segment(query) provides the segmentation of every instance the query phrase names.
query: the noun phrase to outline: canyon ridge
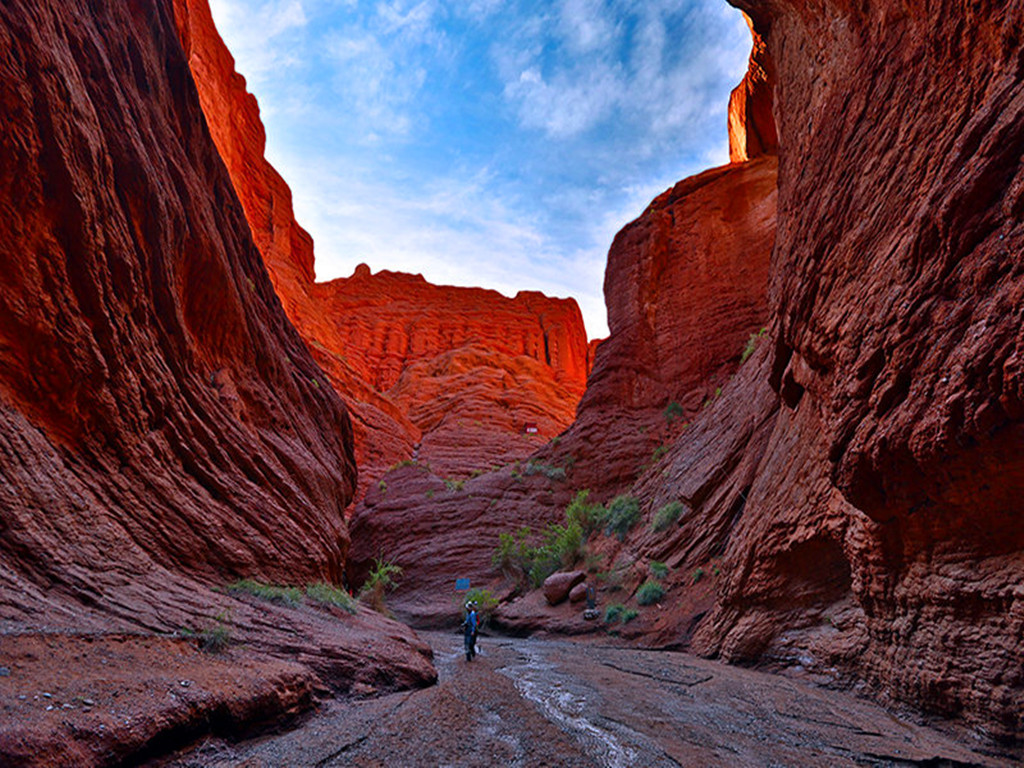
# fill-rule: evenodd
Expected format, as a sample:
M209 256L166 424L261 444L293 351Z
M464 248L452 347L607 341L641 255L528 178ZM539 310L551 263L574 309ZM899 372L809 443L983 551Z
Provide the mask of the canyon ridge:
M419 276L358 268L350 278L316 283L312 238L294 221L288 185L266 161L258 108L215 29L206 0L113 3L44 0L0 7L0 158L0 642L0 754L6 764L106 765L150 759L209 734L236 735L287 722L329 697L368 697L435 683L433 651L414 631L458 623L457 576L495 596L493 626L512 634L617 634L618 641L784 672L937 718L994 754L1018 755L1024 728L1024 224L1024 1L886 2L730 0L747 15L754 43L748 73L729 101L730 164L678 182L614 238L604 279L610 337L590 343L574 300L431 285ZM563 525L572 502L593 525L572 568L597 589L598 605L632 615L632 621L584 620L580 602L554 604L491 558L502 539L529 525L532 546ZM384 615L348 598L383 560L404 569Z

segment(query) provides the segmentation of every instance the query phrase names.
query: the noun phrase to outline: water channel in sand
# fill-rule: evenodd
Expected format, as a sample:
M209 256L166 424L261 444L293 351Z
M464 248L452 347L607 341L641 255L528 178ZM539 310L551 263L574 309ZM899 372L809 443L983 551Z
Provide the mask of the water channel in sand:
M481 761L515 767L562 766L569 768L644 766L802 766L1007 766L1015 763L982 752L980 744L963 735L957 738L843 692L827 690L787 678L724 665L682 654L552 640L482 638L482 655L467 663L461 651L461 634L421 633L433 646L440 682L431 688L358 700L329 700L290 731L239 743L213 739L160 765L181 768L301 766L471 766L479 768Z

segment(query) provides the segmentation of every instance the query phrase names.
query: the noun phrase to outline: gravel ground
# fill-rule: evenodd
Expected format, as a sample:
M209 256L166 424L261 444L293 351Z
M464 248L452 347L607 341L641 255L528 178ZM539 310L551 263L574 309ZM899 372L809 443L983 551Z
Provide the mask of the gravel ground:
M431 688L355 701L330 701L292 731L238 744L212 740L161 765L179 768L302 766L478 766L484 764L527 767L722 766L1002 766L1019 764L1008 756L985 755L982 743L963 743L924 725L897 718L883 708L845 693L826 690L786 678L718 664L679 653L647 651L550 640L481 638L481 655L469 664L461 653L461 635L420 632L433 647L440 681Z

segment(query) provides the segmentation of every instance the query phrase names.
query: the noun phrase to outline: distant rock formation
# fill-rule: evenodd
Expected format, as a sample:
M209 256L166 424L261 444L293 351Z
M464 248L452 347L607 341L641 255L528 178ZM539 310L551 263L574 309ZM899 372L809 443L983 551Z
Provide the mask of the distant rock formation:
M438 473L460 477L528 455L570 425L589 370L588 344L581 315L574 299L550 299L539 293L522 291L513 300L484 289L435 286L418 276L385 271L374 274L363 264L351 276L315 284L312 238L294 221L290 188L264 157L265 135L257 105L216 30L205 1L176 0L177 20L208 123L244 208L251 229L286 312L353 415L359 482L358 498L394 464L415 457L430 464Z

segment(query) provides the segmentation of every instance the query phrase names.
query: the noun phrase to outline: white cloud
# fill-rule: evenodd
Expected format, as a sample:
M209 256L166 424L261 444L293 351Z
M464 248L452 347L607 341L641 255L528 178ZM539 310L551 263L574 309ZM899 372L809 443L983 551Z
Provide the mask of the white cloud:
M614 42L617 35L617 26L611 18L603 0L562 0L559 18L562 35L568 48L577 55L597 50L606 51Z
M308 23L302 0L270 0L260 3L244 2L240 0L210 0L210 5L218 30L236 60L236 69L245 75L250 84L259 83L270 73L300 65L301 59L298 50L290 46L277 46L270 43L283 35L300 35Z

